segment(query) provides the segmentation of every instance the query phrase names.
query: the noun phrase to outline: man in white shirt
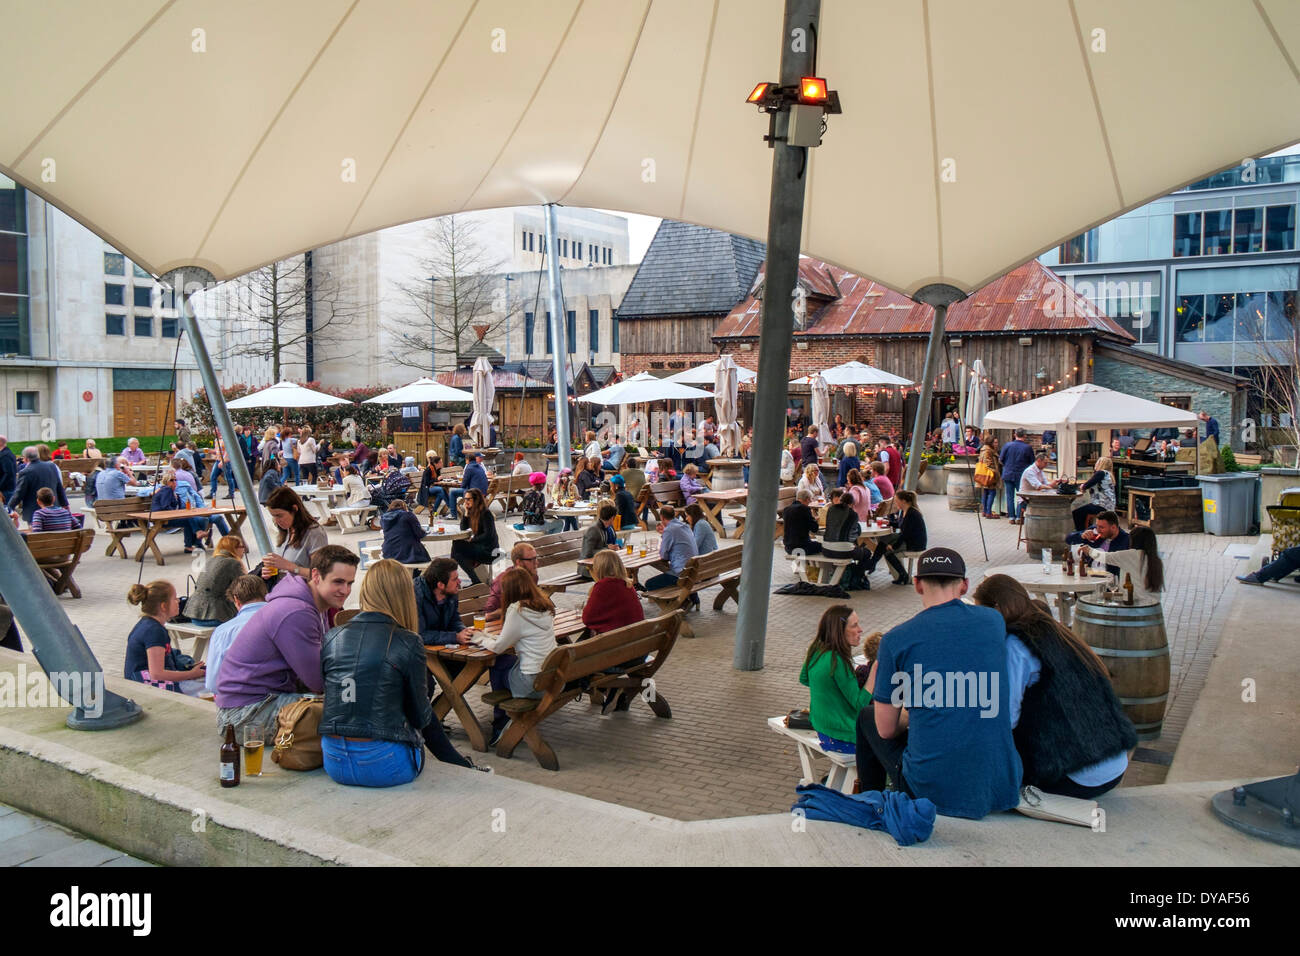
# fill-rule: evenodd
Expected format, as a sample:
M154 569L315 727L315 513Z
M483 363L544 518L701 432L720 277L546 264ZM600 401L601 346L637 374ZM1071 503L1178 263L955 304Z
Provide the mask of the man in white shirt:
M596 435L594 431L588 430L585 434L586 444L584 448L584 457L602 459L600 442L596 440Z
M1033 465L1026 469L1022 476L1019 491L1022 493L1054 489L1060 484L1060 479L1049 480L1043 470L1050 460L1048 454L1040 450L1037 454Z

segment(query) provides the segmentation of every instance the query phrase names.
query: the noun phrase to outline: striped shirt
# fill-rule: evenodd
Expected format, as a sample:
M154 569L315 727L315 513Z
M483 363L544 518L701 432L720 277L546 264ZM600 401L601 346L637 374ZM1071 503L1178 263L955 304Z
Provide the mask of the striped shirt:
M38 508L33 515L30 524L30 530L34 532L63 531L72 530L74 525L72 514L68 509L58 506Z

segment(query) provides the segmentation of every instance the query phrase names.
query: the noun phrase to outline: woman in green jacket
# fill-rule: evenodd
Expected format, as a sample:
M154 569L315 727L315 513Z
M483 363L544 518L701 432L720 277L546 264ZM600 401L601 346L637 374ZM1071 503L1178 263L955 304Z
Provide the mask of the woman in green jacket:
M853 650L861 641L863 630L853 609L846 605L834 605L825 612L819 624L817 636L811 644L800 674L800 683L810 688L810 719L824 750L849 754L855 753L856 724L860 710L872 703L872 693L863 686L868 668L855 669L852 659Z

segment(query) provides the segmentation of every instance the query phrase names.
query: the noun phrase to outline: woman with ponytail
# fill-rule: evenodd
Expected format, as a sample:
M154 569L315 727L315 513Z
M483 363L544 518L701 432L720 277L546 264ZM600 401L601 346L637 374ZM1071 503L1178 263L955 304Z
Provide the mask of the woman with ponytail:
M206 669L202 662L186 670L177 666L169 635L164 625L179 613L179 603L175 588L169 581L157 580L146 585L135 583L128 591L127 599L130 604L141 607L142 616L128 636L125 659L124 676L129 680L150 683L193 696L204 690Z

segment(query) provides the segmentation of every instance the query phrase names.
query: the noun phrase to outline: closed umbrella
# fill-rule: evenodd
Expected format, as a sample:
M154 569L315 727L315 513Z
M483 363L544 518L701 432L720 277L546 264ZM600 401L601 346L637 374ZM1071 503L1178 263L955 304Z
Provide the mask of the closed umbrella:
M493 420L491 412L495 391L492 365L485 356L479 356L473 367L473 413L470 425L470 433L479 447L489 447L491 443L491 427Z
M830 434L830 428L828 423L830 402L828 384L822 374L818 373L811 376L812 412L812 421L819 431L819 443L824 447Z
M723 457L738 454L740 447L740 428L736 420L739 381L738 368L730 355L724 355L715 363L714 399L720 446Z
M967 390L965 419L964 424L974 426L978 431L982 430L985 417L988 410L988 390L985 370L981 359L975 359L970 368L970 379Z

